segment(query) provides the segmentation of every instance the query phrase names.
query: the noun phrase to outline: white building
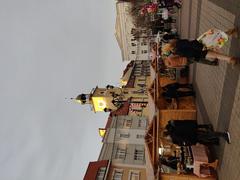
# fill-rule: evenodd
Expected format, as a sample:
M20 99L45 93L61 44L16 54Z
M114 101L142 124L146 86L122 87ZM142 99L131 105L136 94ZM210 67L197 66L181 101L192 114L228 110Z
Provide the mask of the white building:
M128 2L117 2L116 4L116 8L117 14L115 28L116 33L115 34L117 41L121 50L122 56L122 60L124 61L139 60L149 60L150 58L149 54L150 50L149 45L149 41L147 37L147 35L140 35L142 36L138 38L138 41L133 35L133 29L135 28L131 16L129 15L129 11L131 4Z
M111 122L109 126L106 130L106 133L103 139L103 146L98 160L111 160L113 164L118 165L131 165L132 167L141 168L145 167L145 158L144 139L146 130L147 122L147 118L142 116L136 116L122 115L120 116L112 116Z

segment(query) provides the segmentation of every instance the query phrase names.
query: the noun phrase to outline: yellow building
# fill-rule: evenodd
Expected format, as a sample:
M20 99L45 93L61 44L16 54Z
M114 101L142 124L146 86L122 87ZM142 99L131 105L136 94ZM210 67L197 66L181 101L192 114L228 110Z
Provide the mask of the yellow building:
M94 112L104 111L107 112L113 111L117 109L123 105L127 100L130 104L129 112L133 115L143 116L143 115L147 116L148 110L148 99L147 88L150 82L150 61L131 61L127 66L123 73L123 75L120 81L122 87L116 87L108 85L104 88L95 87L89 94L81 94L75 98L76 101L82 104L89 104L92 108Z
M122 106L124 102L130 101L133 104L141 104L142 106L146 106L148 101L146 89L144 89L137 87L138 88L117 87L107 88L109 87L103 88L96 87L93 90L90 94L81 94L79 95L74 99L78 102L82 104L87 104L91 105L94 112L105 111L105 112L109 112L117 109Z

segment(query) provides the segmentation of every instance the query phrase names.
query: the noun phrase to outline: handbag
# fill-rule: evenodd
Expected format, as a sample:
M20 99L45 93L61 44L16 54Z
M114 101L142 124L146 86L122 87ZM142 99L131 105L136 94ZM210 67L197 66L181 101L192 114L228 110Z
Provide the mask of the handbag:
M204 33L196 39L204 45L205 49L219 49L223 47L225 45L229 38L227 34L224 32L218 29L209 29L208 31Z

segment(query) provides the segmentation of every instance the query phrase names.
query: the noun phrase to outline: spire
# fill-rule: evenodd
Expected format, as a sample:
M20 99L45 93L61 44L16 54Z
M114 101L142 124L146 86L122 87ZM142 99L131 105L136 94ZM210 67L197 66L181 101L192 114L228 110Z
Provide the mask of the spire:
M73 99L77 102L81 104L89 104L89 99L90 95L88 94L81 94L79 95L75 98L71 98Z

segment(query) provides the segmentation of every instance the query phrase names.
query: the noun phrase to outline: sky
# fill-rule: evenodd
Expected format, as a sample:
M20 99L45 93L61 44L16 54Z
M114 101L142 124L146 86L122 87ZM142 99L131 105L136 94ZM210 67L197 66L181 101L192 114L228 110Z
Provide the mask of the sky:
M0 2L0 90L1 94L0 111L0 179L9 180L79 180L83 178L89 161L97 160L101 146L101 139L98 133L98 128L105 126L108 114L104 113L95 113L91 111L89 106L83 106L64 98L76 97L79 93L89 93L94 86L104 87L108 84L119 85L119 79L125 66L122 62L120 51L114 35L115 29L115 0L20 0L8 0Z

